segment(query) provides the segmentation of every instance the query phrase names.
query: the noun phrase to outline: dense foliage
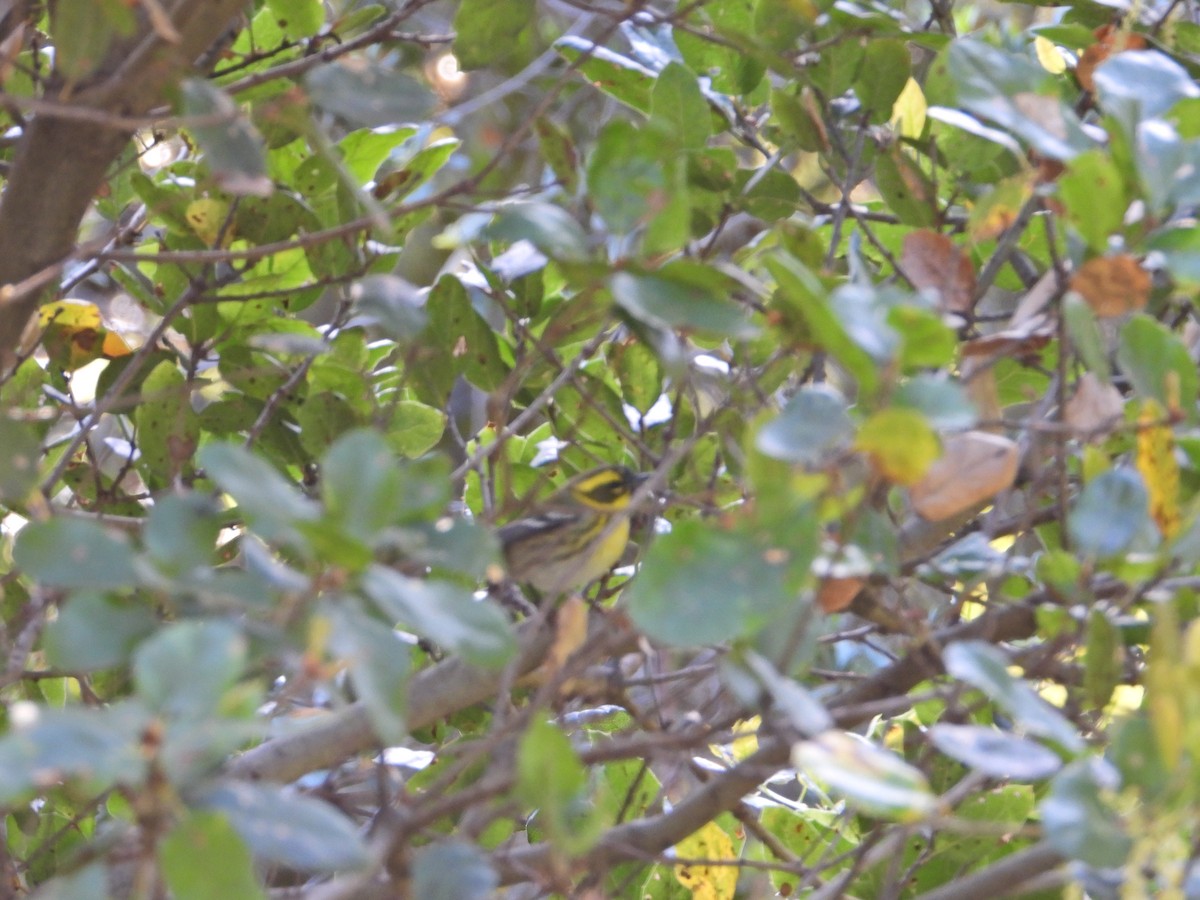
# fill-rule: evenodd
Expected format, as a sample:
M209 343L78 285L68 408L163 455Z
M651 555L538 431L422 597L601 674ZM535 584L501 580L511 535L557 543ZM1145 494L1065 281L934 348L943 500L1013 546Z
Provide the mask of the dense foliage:
M1190 3L1007 5L877 0L71 0L15 0L0 18L3 194L0 200L1 807L3 892L53 897L493 897L986 897L1005 890L1139 896L1200 895L1200 599L1200 321L1194 301L1200 286L1200 28ZM588 594L529 611L479 590L501 572L493 529L574 473L607 461L651 473L627 563Z

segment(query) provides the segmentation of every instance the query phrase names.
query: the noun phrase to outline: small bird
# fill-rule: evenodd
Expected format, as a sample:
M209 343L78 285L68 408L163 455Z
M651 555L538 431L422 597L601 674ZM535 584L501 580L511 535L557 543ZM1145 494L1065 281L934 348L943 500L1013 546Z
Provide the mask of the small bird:
M580 588L605 574L619 561L627 545L630 533L630 522L626 510L635 491L649 477L623 466L607 465L579 474L519 518L502 526L498 532L508 573L514 581L530 586L545 598L554 598Z

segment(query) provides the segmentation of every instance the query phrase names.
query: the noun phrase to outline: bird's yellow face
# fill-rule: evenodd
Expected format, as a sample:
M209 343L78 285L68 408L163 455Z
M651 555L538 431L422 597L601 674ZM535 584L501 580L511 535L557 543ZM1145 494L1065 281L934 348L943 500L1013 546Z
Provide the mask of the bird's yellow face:
M607 466L581 474L567 485L568 489L575 500L598 511L607 512L615 512L627 508L634 492L646 477L623 466Z

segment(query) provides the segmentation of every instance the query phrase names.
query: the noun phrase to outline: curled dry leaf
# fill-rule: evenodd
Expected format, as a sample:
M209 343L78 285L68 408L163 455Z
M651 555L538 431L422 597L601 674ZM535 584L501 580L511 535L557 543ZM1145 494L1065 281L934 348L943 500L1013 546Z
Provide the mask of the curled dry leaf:
M1120 393L1111 383L1103 382L1092 372L1086 372L1079 379L1074 393L1064 406L1064 420L1078 435L1092 438L1101 436L1123 418L1124 400Z
M939 307L943 312L965 312L970 310L975 293L976 279L974 268L967 254L945 235L929 230L918 230L909 233L904 239L901 263L905 273L917 288L935 290L940 294Z
M980 431L972 431L946 438L942 456L932 464L924 477L909 490L913 506L922 517L932 522L948 519L994 496L1012 485L1016 477L1019 453L1016 443L1008 438Z
M1070 288L1080 294L1098 316L1105 317L1117 316L1143 308L1148 301L1151 287L1151 277L1131 255L1124 254L1115 256L1092 259L1084 263L1071 279Z
M846 609L866 583L865 579L860 577L827 577L821 579L817 591L817 603L822 610L827 613L835 613Z
M1002 356L1018 356L1039 351L1049 343L1053 336L1055 328L1054 320L1044 313L1039 313L1019 325L989 334L963 343L960 348L960 353L964 358L981 356L992 358Z

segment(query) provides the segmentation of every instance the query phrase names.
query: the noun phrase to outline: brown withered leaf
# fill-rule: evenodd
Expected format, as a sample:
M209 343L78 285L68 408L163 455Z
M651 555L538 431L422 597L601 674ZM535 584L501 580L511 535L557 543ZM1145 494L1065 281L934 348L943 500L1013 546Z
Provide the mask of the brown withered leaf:
M1047 345L1053 336L1055 329L1054 321L1044 313L1039 313L1017 326L998 331L964 343L960 346L960 352L963 357L985 356L985 357L1022 355L1040 350Z
M917 288L936 290L940 295L939 308L944 312L968 312L972 306L976 283L976 275L969 256L948 237L932 230L920 229L906 235L903 244L901 263L905 273Z
M1126 50L1143 50L1147 45L1145 38L1139 34L1129 32L1112 25L1105 25L1095 30L1096 43L1084 49L1079 59L1075 72L1076 77L1081 87L1090 92L1095 90L1094 73L1097 67L1111 56Z
M1112 317L1143 308L1149 299L1151 287L1151 278L1134 257L1127 254L1088 259L1071 278L1070 288L1080 294L1097 315L1103 317Z
M922 479L910 489L910 496L915 510L924 518L931 521L945 520L993 497L1013 484L1017 473L1019 453L1015 442L1002 436L980 431L970 431L947 438L944 442L942 456L932 464Z
M854 598L866 583L865 579L857 577L826 577L821 580L818 587L816 600L820 608L827 613L840 612L850 606Z

